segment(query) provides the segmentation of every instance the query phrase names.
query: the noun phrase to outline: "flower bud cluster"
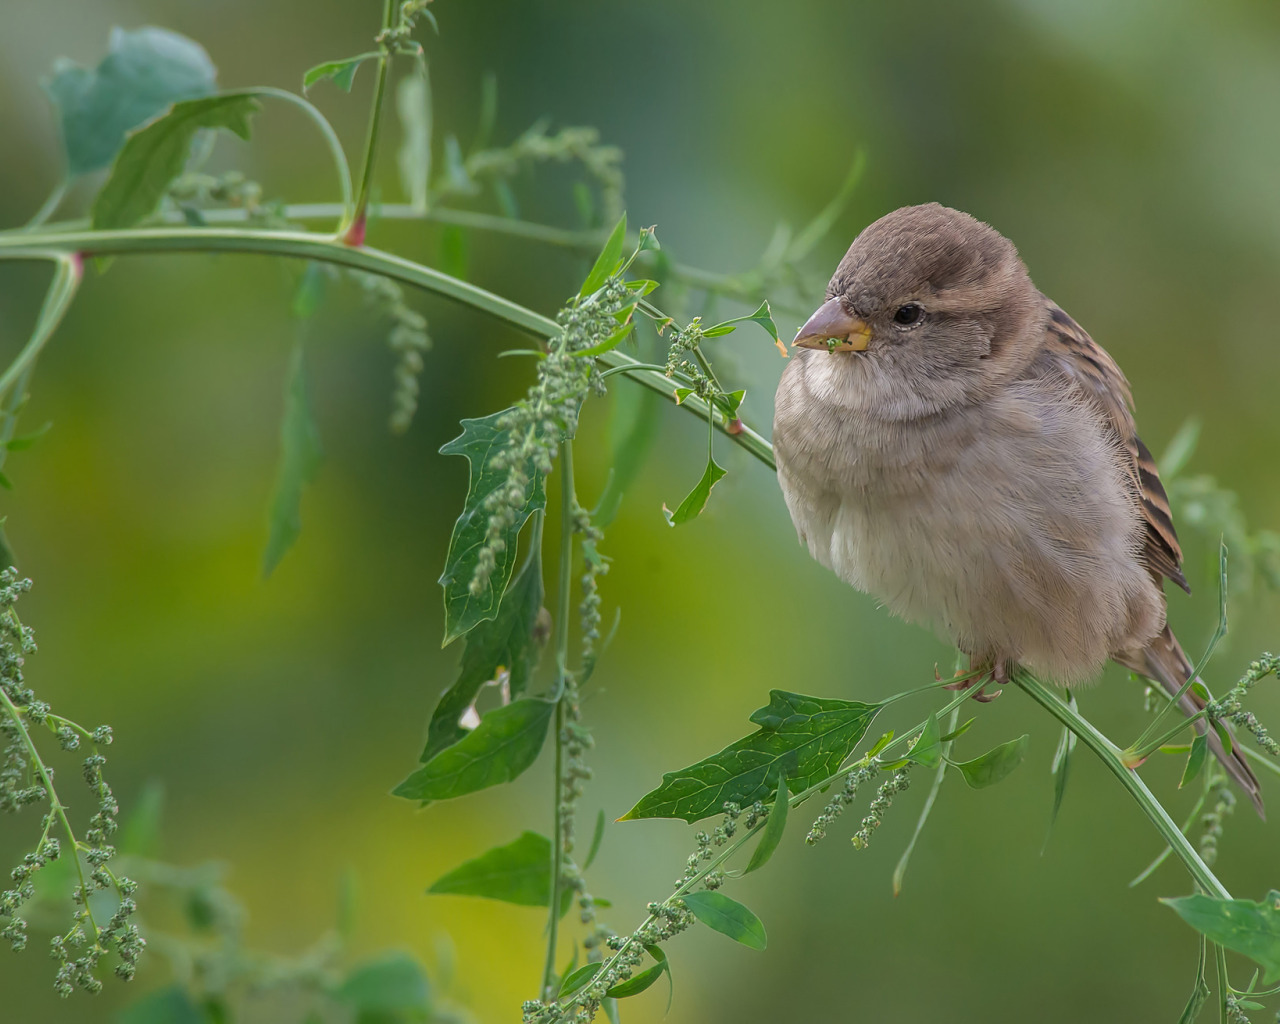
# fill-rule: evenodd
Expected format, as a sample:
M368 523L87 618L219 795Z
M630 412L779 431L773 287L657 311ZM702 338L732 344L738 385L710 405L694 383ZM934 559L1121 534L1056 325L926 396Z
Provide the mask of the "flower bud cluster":
M1280 745L1253 713L1243 709L1242 702L1254 685L1269 675L1280 676L1280 657L1270 653L1265 653L1249 665L1248 669L1235 686L1221 698L1209 703L1206 710L1211 717L1229 721L1253 735L1260 746L1273 756L1280 757Z
M420 389L419 380L424 367L424 354L432 348L426 318L407 304L404 288L385 276L359 271L349 271L364 291L366 303L390 319L392 324L387 341L389 348L397 360L393 373L392 410L389 423L392 433L401 434L407 431L417 410Z
M20 623L14 607L20 595L30 588L30 580L20 580L11 567L0 573L0 731L6 742L0 774L0 809L13 813L30 804L47 801L50 809L42 816L40 839L9 874L14 887L0 892L0 936L17 952L27 945L27 923L17 912L36 895L35 874L64 854L59 840L49 834L58 825L65 831L78 880L71 893L74 909L70 931L51 940L51 956L60 963L55 978L55 991L66 997L77 987L94 994L103 987L95 973L104 954L115 952L115 973L124 980L132 979L145 943L131 919L136 909L134 881L113 874L109 865L116 852L108 840L117 829L118 806L101 770L107 759L99 751L113 740L108 725L90 731L51 712L47 704L37 700L23 678L24 657L37 649L31 631ZM82 775L98 803L81 841L72 833L64 805L53 787L54 772L43 763L30 732L33 725L50 727L63 750L78 750L87 741L93 750L83 761ZM103 924L96 920L90 903L95 892L113 888L119 899L112 917Z
M825 838L827 828L837 820L846 806L852 803L861 784L876 776L878 770L874 764L863 764L846 775L842 790L834 795L815 821L806 837L806 843L812 846Z
M1206 865L1212 867L1218 855L1218 843L1223 833L1225 818L1233 813L1236 802L1236 798L1226 775L1215 768L1213 777L1210 783L1209 795L1213 798L1212 808L1201 816L1201 824L1203 831L1199 841L1199 852Z
M888 809L897 793L904 791L909 787L909 765L894 772L879 788L876 796L869 806L869 814L862 819L860 830L852 837L852 843L855 849L860 850L865 849L869 845L872 833L880 826L883 813Z

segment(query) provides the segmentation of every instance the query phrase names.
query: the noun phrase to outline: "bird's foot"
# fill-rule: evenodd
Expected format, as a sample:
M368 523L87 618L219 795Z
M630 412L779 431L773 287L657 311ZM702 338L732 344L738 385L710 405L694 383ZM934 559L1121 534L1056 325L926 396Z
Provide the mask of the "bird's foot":
M1009 683L1009 665L1007 661L997 660L989 666L972 668L958 677L950 683L944 685L944 689L955 691L967 690L976 686L977 690L971 696L980 703L990 703L1001 695L1003 689L996 689L987 693L986 686L993 683L1001 687Z

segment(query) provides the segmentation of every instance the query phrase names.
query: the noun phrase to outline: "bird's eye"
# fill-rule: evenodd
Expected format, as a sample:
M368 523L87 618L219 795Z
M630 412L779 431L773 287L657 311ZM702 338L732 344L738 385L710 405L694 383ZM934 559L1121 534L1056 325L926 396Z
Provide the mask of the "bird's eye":
M897 325L906 327L916 325L923 319L925 311L921 305L913 302L899 307L892 318Z

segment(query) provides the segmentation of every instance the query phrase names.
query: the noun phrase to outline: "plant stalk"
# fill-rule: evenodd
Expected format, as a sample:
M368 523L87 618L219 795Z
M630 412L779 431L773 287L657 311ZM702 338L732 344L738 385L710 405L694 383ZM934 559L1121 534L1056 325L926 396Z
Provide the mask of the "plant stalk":
M363 246L367 220L367 211L380 129L390 61L390 51L385 37L392 27L394 0L384 0L383 7L382 28L379 39L380 55L377 62L377 75L366 139L361 177L351 224L347 231L344 239L347 245L356 247Z

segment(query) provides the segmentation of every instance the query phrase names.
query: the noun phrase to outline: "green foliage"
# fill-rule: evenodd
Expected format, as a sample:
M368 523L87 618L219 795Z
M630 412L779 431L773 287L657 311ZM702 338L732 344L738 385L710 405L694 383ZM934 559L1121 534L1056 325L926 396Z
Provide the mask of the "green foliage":
M617 273L621 265L623 249L626 237L626 217L625 212L616 223L591 269L581 286L578 295L580 299L592 294L604 285L606 281Z
M749 873L763 867L771 858L782 838L785 828L789 806L789 801L786 776L780 773L777 791L769 812L765 827L744 873Z
M1014 740L1008 741L969 761L952 763L962 774L967 784L974 789L986 788L1001 781L1016 769L1024 760L1030 736L1024 735Z
M393 790L393 794L425 803L454 798L515 779L533 763L543 746L556 702L541 699L527 698L490 711L473 731L460 741L443 750L411 774Z
M806 696L781 690L770 691L770 704L749 717L759 730L706 759L679 771L664 774L662 786L643 797L621 820L651 817L677 817L692 822L719 812L727 802L746 806L771 794L784 775L797 793L834 772L860 740L883 705Z
M312 414L306 381L303 344L299 340L292 350L286 377L283 414L280 432L280 458L269 517L269 536L263 556L263 575L269 576L296 541L301 531L301 499L306 486L314 482L323 458L318 427Z
M550 839L527 830L519 838L504 846L496 847L448 872L428 888L429 893L477 896L525 906L547 907L550 903L552 854ZM564 890L561 901L561 917L567 912L571 904L572 892Z
M514 700L524 694L536 668L545 636L538 636L538 624L544 597L540 546L535 543L526 562L503 596L496 617L480 623L467 633L458 678L442 696L433 713L428 729L428 738L420 760L426 762L468 733L459 721L469 708L473 708L481 687L502 680L507 695Z
M213 1024L211 1017L203 1007L197 1005L185 989L178 984L161 988L148 994L119 1012L114 1018L115 1024Z
M216 71L205 50L192 40L164 29L147 27L131 32L116 28L111 31L108 56L92 71L62 59L44 86L60 112L62 137L67 156L69 174L78 175L109 166L124 143L126 134L175 102L207 96L216 89Z
M766 948L767 940L763 924L755 914L742 904L717 891L701 891L690 893L683 898L685 905L703 924L752 949L762 951Z
M704 510L709 500L711 491L715 484L726 475L726 470L715 462L714 458L709 456L707 465L701 478L690 492L673 511L663 504L663 512L668 524L674 527L688 522L700 515Z
M647 945L645 950L656 960L655 964L635 974L629 979L609 989L607 994L610 998L619 999L637 995L651 987L664 974L668 977L669 985L672 985L669 962L667 956L659 946Z
M920 733L907 752L906 759L926 767L936 768L940 764L942 757L942 743L941 732L936 713L930 715Z
M441 454L463 455L470 464L470 481L464 508L453 529L444 571L439 579L445 593L445 645L481 623L496 617L515 563L519 531L534 511L545 508L546 501L542 475L532 459L526 459L524 472L532 484L509 525L501 533L502 548L494 554L494 568L478 586L475 572L484 550L493 500L511 486L506 468L496 466L493 455L506 449L512 441L511 429L499 425L506 411L478 419L463 419L463 434L441 448Z
M420 1019L431 1010L430 988L427 977L420 964L408 954L393 953L355 968L335 991L337 1000L348 1004L355 1010L357 1024L387 1024L391 1021Z
M1178 898L1167 898L1160 901L1170 907L1188 924L1212 942L1250 958L1262 968L1264 985L1280 980L1280 891L1271 890L1261 902L1242 899L1222 899L1200 893Z
M366 52L350 58L325 62L314 66L305 72L303 78L303 86L304 92L319 81L328 80L344 92L350 92L356 72L366 60L379 58L379 54L375 52Z

